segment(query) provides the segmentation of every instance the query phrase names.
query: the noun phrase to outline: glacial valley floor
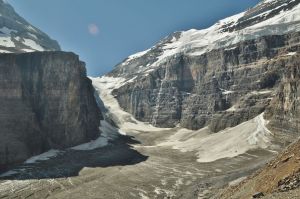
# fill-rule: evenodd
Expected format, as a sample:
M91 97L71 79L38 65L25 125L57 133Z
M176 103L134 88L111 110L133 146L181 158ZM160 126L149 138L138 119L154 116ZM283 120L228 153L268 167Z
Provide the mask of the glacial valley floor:
M226 158L207 163L198 163L195 152L182 152L169 146L163 146L157 145L158 141L164 140L172 134L172 130L166 130L163 132L142 132L129 134L135 137L122 136L118 139L113 141L107 146L103 148L90 151L82 151L68 150L54 158L33 164L22 165L16 169L17 173L8 177L5 177L0 180L0 198L38 198L73 198L113 199L154 198L212 198L216 190L229 182L249 174L259 167L265 164L268 160L274 156L274 153L264 149L258 149L252 150L232 158Z
M275 136L266 127L267 123L264 119L262 114L251 120L237 126L215 134L211 133L207 127L196 132L178 127L167 129L157 128L145 123L135 120L130 114L123 111L111 92L116 82L109 83L105 78L92 78L93 84L105 106L102 111L106 113L107 117L119 126L118 138L110 140L107 146L93 150L80 151L69 149L62 152L57 156L44 161L37 162L33 164L25 164L16 168L8 175L0 178L0 199L22 198L31 199L47 198L52 199L137 199L196 199L213 198L221 188L229 183L234 184L264 165L277 154L276 141ZM110 124L102 121L102 131L109 137L111 128Z

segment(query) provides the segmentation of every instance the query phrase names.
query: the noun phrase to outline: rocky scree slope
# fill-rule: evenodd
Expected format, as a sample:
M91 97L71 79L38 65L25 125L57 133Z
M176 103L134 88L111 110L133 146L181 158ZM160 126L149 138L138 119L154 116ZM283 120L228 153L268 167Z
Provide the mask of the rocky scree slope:
M300 176L300 141L297 141L280 154L273 160L264 167L235 186L231 186L226 189L219 195L215 198L252 198L253 195L257 195L268 196L277 192L278 196L274 195L274 198L299 198ZM290 191L295 190L295 193Z
M220 21L214 25L204 30L191 30L183 32L177 32L167 37L150 49L131 56L115 67L113 71L104 77L109 82L120 82L113 92L123 109L131 113L139 120L147 122L159 127L173 127L179 124L190 129L198 129L208 125L216 132L227 127L231 127L253 118L266 110L272 99L278 95L276 91L284 77L283 73L287 70L287 65L294 66L298 63L297 59L299 51L300 37L300 0L281 0L275 1L265 0L247 11Z
M58 52L32 52L34 53L14 54L0 54L0 130L0 171L15 164L21 163L29 157L42 153L50 149L57 149L69 147L91 141L99 136L99 128L102 117L94 96L94 90L90 81L87 77L84 63L79 61L78 57L72 53Z
M28 52L37 51L49 51L60 50L60 47L58 43L50 38L50 37L29 23L23 18L16 13L12 6L7 3L3 0L0 0L0 53Z

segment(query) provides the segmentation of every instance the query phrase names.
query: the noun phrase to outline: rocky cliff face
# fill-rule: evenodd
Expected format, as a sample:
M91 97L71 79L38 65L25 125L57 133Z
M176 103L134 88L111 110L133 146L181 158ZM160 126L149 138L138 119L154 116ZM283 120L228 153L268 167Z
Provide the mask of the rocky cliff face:
M299 86L300 80L300 54L290 54L294 56L291 56L289 60L285 57L273 61L282 66L282 77L280 85L278 87L276 94L266 112L266 116L271 120L271 125L274 129L278 130L292 134L294 133L299 134L300 128L299 129L300 109L299 97L300 95L299 90L300 84Z
M86 71L84 63L80 62L77 56L71 53L57 52L35 52L37 53L14 54L0 54L0 114L0 169L5 169L7 166L22 162L29 157L46 151L52 148L64 148L87 142L99 136L99 124L102 117L95 100L94 95L94 91L90 81L86 76Z
M43 51L47 51L60 50L60 45L43 32L29 23L23 18L16 13L12 6L9 5L6 1L0 0L0 53L22 52Z
M281 1L264 1L248 11L226 19L222 20L210 28L203 30L192 30L184 32L178 32L166 38L149 50L131 56L121 63L107 76L115 79L118 78L121 83L115 89L113 93L123 108L134 115L139 120L149 122L155 126L166 127L172 127L178 125L192 129L198 129L208 125L216 132L227 127L233 126L250 119L265 111L274 96L281 81L288 78L289 72L285 69L292 63L296 64L297 55L299 51L300 11L300 1L283 0Z

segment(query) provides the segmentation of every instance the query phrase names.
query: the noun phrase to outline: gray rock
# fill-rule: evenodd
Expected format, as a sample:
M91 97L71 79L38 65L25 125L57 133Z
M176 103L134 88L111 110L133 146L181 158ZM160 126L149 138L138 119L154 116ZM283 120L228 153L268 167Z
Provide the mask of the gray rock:
M270 125L276 130L288 133L290 134L295 133L299 135L300 129L299 125L300 111L300 103L299 99L300 93L299 89L300 87L300 55L296 55L289 58L284 58L276 60L276 63L280 64L283 68L282 76L282 80L278 88L276 95L271 102L271 104L266 111L266 117L271 120Z
M285 35L276 35L266 36L253 40L245 41L237 44L229 48L223 48L211 51L200 56L177 55L168 59L165 64L157 68L146 76L131 72L130 66L142 64L140 59L149 59L155 52L148 54L146 58L138 59L138 63L133 63L128 67L120 66L108 75L115 76L120 76L130 78L137 76L136 80L126 84L113 92L121 106L125 110L131 113L138 119L142 121L149 122L156 126L165 127L174 127L179 123L184 127L191 129L198 129L203 127L209 125L212 131L217 132L228 127L235 126L243 122L251 119L263 112L269 106L271 99L275 94L283 75L283 73L287 62L275 61L278 57L284 57L287 61L298 58L285 55L289 52L299 51L299 45L298 40L300 33L292 33Z
M0 54L0 114L0 169L4 169L15 164L21 163L29 157L35 155L42 153L50 149L59 149L74 146L94 139L100 134L99 129L101 114L94 97L94 90L90 81L86 76L86 71L84 63L79 61L78 57L72 53L58 52L35 52L37 53L14 54Z

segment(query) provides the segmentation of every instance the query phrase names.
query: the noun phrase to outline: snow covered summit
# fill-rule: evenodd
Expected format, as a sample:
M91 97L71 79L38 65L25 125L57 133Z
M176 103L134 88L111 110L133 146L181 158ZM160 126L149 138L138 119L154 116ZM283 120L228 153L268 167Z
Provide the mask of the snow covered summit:
M0 0L0 53L28 52L37 51L45 51L60 50L60 47L58 43L50 38L49 36L40 30L33 26L20 16L16 13L12 6L6 2L8 1Z
M219 21L207 29L199 30L193 29L186 31L177 32L170 35L151 48L142 52L130 56L120 64L116 66L113 76L117 76L122 77L126 76L132 78L133 76L142 74L144 75L148 74L157 68L163 65L171 59L181 55L191 56L199 56L216 49L227 47L229 49L238 43L270 35L283 35L292 32L300 31L300 0L264 0L256 6L246 11Z
M179 125L191 129L199 129L209 125L212 131L217 132L225 128L234 126L254 118L264 111L272 98L273 93L278 87L278 83L284 80L285 66L297 64L293 58L299 54L300 16L300 0L266 0L261 2L254 7L236 15L220 20L210 27L200 30L192 30L176 32L163 39L150 49L130 56L121 63L110 73L105 76L103 80L108 84L113 85L112 92L122 108L133 115L138 120L148 122L158 127L173 127ZM285 64L277 64L271 60L280 60Z

